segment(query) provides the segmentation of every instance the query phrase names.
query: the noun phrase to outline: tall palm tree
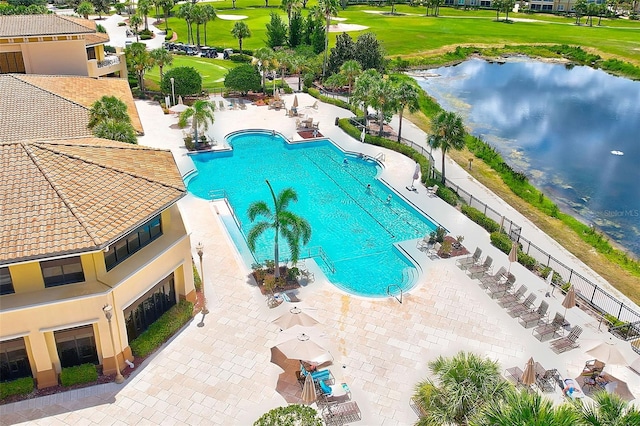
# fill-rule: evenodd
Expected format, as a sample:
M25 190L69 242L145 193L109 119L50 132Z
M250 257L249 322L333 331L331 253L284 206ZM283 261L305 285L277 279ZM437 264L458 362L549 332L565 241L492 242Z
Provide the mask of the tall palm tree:
M109 120L114 120L120 122L130 123L131 121L126 104L118 98L114 96L103 96L93 103L89 112L89 122L87 127L91 129L103 122Z
M203 4L205 5L202 5L204 24L204 44L207 45L207 25L209 21L213 21L217 17L215 9L212 5L208 4Z
M205 100L196 100L193 105L180 114L178 125L182 128L186 127L189 118L192 118L192 127L194 134L194 139L197 145L200 142L198 133L199 127L204 131L208 130L210 124L213 124L214 120L214 115L215 105L213 102Z
M465 138L466 132L461 117L453 112L442 111L433 118L431 124L433 134L426 139L431 147L440 149L442 153L442 183L445 184L445 157L447 150L452 149L461 150L465 145Z
M160 80L162 81L163 75L163 67L173 64L173 57L172 53L161 47L150 51L150 55L153 63L159 67L160 76Z
M185 20L187 25L187 44L193 44L193 34L192 25L194 21L194 4L188 2L188 3L181 4L178 10L177 17Z
M129 20L129 24L133 29L134 32L136 36L136 42L139 42L139 27L142 22L142 18L136 13L136 14L130 16Z
M593 393L592 397L595 402L594 404L584 404L579 407L580 423L578 424L593 426L636 426L640 425L640 411L635 406L630 404L623 400L616 394L609 393L605 391Z
M358 77L362 74L362 68L359 62L355 60L346 60L340 68L340 73L344 75L348 83L349 89L349 95L351 95L352 88L353 84Z
M144 27L145 31L148 31L148 15L151 9L152 5L150 1L151 0L138 0L137 5L137 12L142 15L142 16L144 20Z
M398 109L399 119L398 136L396 141L400 142L401 138L404 109L407 109L411 112L415 112L419 110L419 92L416 86L411 82L402 79L393 89Z
M112 119L108 119L101 122L93 128L93 133L96 137L133 144L137 144L137 138L135 130L131 123Z
M165 32L168 32L169 29L168 24L168 20L169 14L174 5L175 5L174 0L158 0L161 7L162 7L164 19L165 27Z
M298 259L301 239L303 244L307 244L311 237L311 228L308 222L303 218L286 209L291 201L297 202L297 194L293 188L285 188L276 196L269 181L265 180L272 195L274 211L270 209L266 202L262 201L253 202L249 207L248 212L248 217L252 223L259 216L263 216L267 219L257 222L247 235L247 242L250 249L254 252L257 238L269 229L273 229L274 233L274 249L275 277L279 279L279 236L281 235L286 241L289 247L291 254L291 261L295 263Z
M277 69L279 65L274 51L267 47L261 47L254 52L254 56L253 63L258 65L260 68L262 80L262 85L263 91L266 91L265 84L266 86L265 77L267 71L271 71Z
M468 425L471 420L478 416L485 405L491 401L502 400L506 395L510 385L501 377L498 363L471 353L460 352L451 358L439 357L428 364L435 380L429 378L417 384L414 393L413 400L422 407L426 415L415 423L419 426Z
M251 37L251 32L247 24L243 21L236 21L231 31L234 38L238 39L240 53L242 53L242 45L243 39Z
M354 91L349 101L355 105L362 104L364 112L364 125L367 126L368 112L368 106L371 105L371 98L372 90L377 81L381 79L382 77L378 71L374 69L368 69L361 74L356 80Z
M332 16L337 16L339 4L339 0L319 0L318 4L320 12L325 19L325 39L324 52L323 63L322 76L324 77L326 72L328 49L328 38L331 19Z
M301 91L302 73L306 66L306 59L304 56L297 53L294 53L289 60L289 65L292 72L298 76L298 91Z
M383 137L384 124L385 120L395 103L393 84L391 81L380 76L380 78L374 81L374 83L371 88L370 97L370 105L376 109L378 114L379 136Z
M136 42L125 48L125 56L128 69L134 70L137 76L140 90L144 91L144 76L145 72L153 67L153 63L149 51L148 52L144 43Z
M511 388L507 393L505 400L497 400L489 401L480 415L470 423L474 426L511 426L515 425L524 426L573 426L579 423L578 415L571 405L565 404L554 407L553 402L537 393L532 393L526 390L518 391Z
M289 31L291 31L291 19L293 13L298 12L302 9L302 0L282 0L281 5L281 9L287 11L288 21Z
M196 41L195 43L199 49L201 44L200 41L200 26L205 23L205 15L202 5L196 4L193 9L193 19L196 25Z
M287 49L283 49L275 52L275 58L278 63L280 69L281 75L281 85L283 88L286 84L285 77L286 72L291 66L293 58L293 51Z

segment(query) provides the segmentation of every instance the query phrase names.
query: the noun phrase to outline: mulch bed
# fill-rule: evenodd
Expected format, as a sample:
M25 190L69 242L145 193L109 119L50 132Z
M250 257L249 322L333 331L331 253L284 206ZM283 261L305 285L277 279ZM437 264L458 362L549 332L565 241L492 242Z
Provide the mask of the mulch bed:
M318 131L315 136L313 130L302 130L304 131L299 131L297 132L302 138L307 139L316 138L320 138L325 137Z
M287 279L285 285L280 285L275 288L273 292L281 292L295 289L300 288L300 284L295 280L291 281ZM272 293L267 291L262 284L263 284L263 280L258 279L254 270L252 273L254 279L258 285L260 290L263 295L268 295ZM286 266L280 266L280 277L287 277L287 273L288 269ZM265 278L270 276L272 277L275 275L272 273L266 273Z
M452 249L450 254L449 257L454 257L471 254L470 253L465 247L461 245L460 248L455 248L455 247L454 243L458 243L456 239L450 236L445 236L443 240L448 241L452 243Z

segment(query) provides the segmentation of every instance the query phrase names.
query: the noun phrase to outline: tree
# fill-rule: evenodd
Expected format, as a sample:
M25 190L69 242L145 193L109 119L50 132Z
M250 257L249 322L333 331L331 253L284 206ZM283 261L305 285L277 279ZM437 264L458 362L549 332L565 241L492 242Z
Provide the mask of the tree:
M137 3L137 13L141 14L143 16L144 22L144 30L147 31L149 30L148 25L148 15L151 9L152 5L150 0L138 0Z
M362 69L360 65L357 61L353 60L349 60L344 62L340 68L340 74L344 75L346 79L347 83L349 87L349 96L352 90L352 86L355 81L362 73Z
M514 389L509 389L504 400L497 399L489 401L480 415L471 422L471 426L509 426L513 425L530 426L572 426L578 424L578 416L573 408L569 404L564 404L554 407L553 402L537 393L532 393L526 390L518 391Z
M242 43L243 39L251 37L251 32L247 24L243 21L236 21L231 31L234 38L238 39L240 53L242 53Z
M499 21L499 13L503 10L504 6L504 0L493 0L491 4L491 6L495 8L496 12L496 21L500 22Z
M329 74L337 73L344 62L355 59L355 44L350 35L345 32L337 36L335 46L331 49L328 61L327 70Z
M596 402L593 404L586 404L578 406L578 412L581 418L580 424L592 426L636 426L640 425L640 411L635 406L630 404L623 400L616 394L609 393L605 391L601 391L593 394L592 398Z
M249 232L247 236L247 244L252 251L255 251L256 243L258 237L271 228L274 232L274 252L275 274L276 279L280 277L279 268L279 236L282 236L286 241L289 247L291 254L291 262L295 263L299 258L300 242L307 244L311 237L311 229L307 220L286 209L291 201L297 202L297 194L293 188L285 188L276 197L272 187L268 180L266 182L272 195L274 211L270 209L266 202L262 201L255 201L249 206L247 214L252 223L259 216L263 216L267 219L257 222Z
M165 73L161 81L161 89L163 93L171 93L172 89L171 82L172 77L174 80L173 90L176 96L186 96L195 94L199 94L202 90L202 77L194 67L177 67L171 69Z
M580 21L582 16L586 14L588 5L588 1L586 0L577 0L574 6L574 10L576 15L576 24L580 25Z
M324 19L321 10L316 6L313 7L308 14L304 24L303 39L303 43L312 46L314 53L318 54L323 52L325 44L325 28L323 23Z
M295 404L273 409L261 416L252 426L270 426L293 425L318 426L322 426L323 422L317 415L317 411L311 407Z
M213 6L209 4L202 5L204 24L204 42L206 46L207 44L207 25L209 21L214 21L217 16L215 10Z
M93 134L97 137L132 144L137 144L137 138L135 130L131 124L132 123L110 119L97 124L93 129Z
M339 73L335 73L325 79L324 84L325 87L335 90L342 88L343 86L347 84L347 80L345 76L343 74Z
M193 34L192 25L194 21L194 4L190 3L185 3L180 5L177 13L177 17L185 20L187 25L187 44L193 44Z
M391 81L383 78L380 74L378 74L379 78L375 79L371 87L369 98L370 105L377 110L379 129L379 136L383 137L383 128L385 121L388 121L391 117L391 112L395 105L393 85Z
M124 11L126 7L126 6L124 3L118 2L114 5L114 9L115 9L117 14L121 15Z
M368 106L371 105L372 90L377 81L383 77L374 69L371 69L364 71L356 81L355 87L349 102L355 105L362 103L364 113L365 121L364 125L367 126L368 112Z
M325 19L325 29L324 52L323 63L322 76L324 77L326 74L327 59L328 51L328 42L329 30L332 16L337 16L338 12L339 0L318 0L319 11Z
M515 0L502 0L502 4L503 10L504 10L506 15L505 20L505 22L510 22L508 16L509 16L509 12L514 9L515 4Z
M397 109L399 116L399 124L397 141L400 142L401 138L404 109L407 109L411 112L415 112L419 110L419 91L414 81L409 81L404 78L396 84L393 89L397 105Z
M84 19L88 19L89 15L94 14L95 10L91 2L87 1L84 1L79 4L75 10L75 12L82 16L83 16Z
M144 90L144 76L145 72L153 67L153 63L149 51L148 52L144 43L136 42L125 48L125 56L128 69L134 71L137 77L139 90Z
M160 0L160 5L163 11L164 20L165 26L165 32L168 32L169 28L168 27L168 20L169 14L171 10L175 4L174 0Z
M224 86L230 90L238 91L245 95L249 91L258 91L261 87L261 78L256 67L249 64L243 64L230 70L225 77Z
M261 85L264 91L266 91L265 76L267 71L271 71L278 68L278 63L275 54L273 50L267 47L262 47L254 52L253 64L258 66L261 72Z
M289 27L289 31L291 31L292 16L298 14L302 7L302 0L282 0L281 5L281 9L286 11L287 13Z
M441 356L427 364L433 373L434 379L429 378L417 384L415 390L413 399L427 414L415 423L420 426L461 425L466 425L479 414L486 404L501 400L505 397L509 387L508 383L501 377L498 363L471 353L460 352L451 358L445 358Z
M266 25L266 34L267 38L266 42L267 46L273 49L282 46L286 45L287 39L287 28L281 17L277 13L272 11L270 14L270 21Z
M433 134L426 139L431 147L440 149L442 153L442 183L445 184L445 157L447 150L452 149L461 150L465 145L465 136L466 134L462 120L456 113L452 112L442 111L432 119L431 126Z
M126 105L122 100L114 96L103 96L93 103L89 112L89 117L88 128L92 129L101 123L110 120L129 123L131 122Z
M111 8L111 4L109 0L91 0L92 4L94 7L95 12L97 12L99 16L99 19L102 19L102 13L107 14L109 13Z
M302 90L301 89L301 81L302 71L304 70L306 63L306 57L297 52L291 56L289 60L289 65L292 73L296 74L298 77L298 91Z
M205 133L208 129L210 124L213 124L214 120L214 115L215 105L213 102L205 100L196 100L193 105L180 114L178 124L180 128L186 127L189 118L191 118L194 138L196 144L200 142L198 132L201 127Z
M193 20L196 25L196 39L195 43L199 48L201 44L200 41L200 26L205 22L205 18L204 11L201 5L195 4L192 13Z
M163 77L163 67L167 65L171 65L173 62L173 55L168 51L162 47L160 47L151 51L150 54L153 64L159 67L160 77L161 81Z
M303 30L304 22L302 17L299 12L295 12L292 17L289 23L288 43L291 48L295 48L301 44L303 40Z
M142 22L142 18L139 15L135 14L130 16L129 21L130 26L132 27L134 32L136 36L136 42L139 42L139 27Z
M384 72L385 66L385 54L381 46L374 33L369 32L359 35L354 46L354 59L359 62L363 70L371 69L375 69L380 72Z
M284 86L286 85L285 76L288 68L289 70L292 66L293 57L294 55L292 51L287 49L282 49L275 52L275 59L279 66L281 75L281 85Z

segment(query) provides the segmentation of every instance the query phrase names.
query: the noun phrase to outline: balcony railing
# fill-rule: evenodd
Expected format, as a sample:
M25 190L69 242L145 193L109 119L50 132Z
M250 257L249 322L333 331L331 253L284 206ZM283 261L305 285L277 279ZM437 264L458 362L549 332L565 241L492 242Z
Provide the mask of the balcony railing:
M118 56L106 56L104 60L100 61L97 61L97 67L100 68L106 67L119 64L120 62L120 57Z

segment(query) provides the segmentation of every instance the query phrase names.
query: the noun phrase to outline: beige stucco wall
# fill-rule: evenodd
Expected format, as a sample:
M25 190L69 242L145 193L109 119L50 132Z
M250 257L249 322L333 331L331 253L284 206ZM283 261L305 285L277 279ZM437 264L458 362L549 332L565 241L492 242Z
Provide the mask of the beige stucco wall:
M84 40L68 40L66 41L43 42L31 43L21 43L20 47L22 51L27 74L59 75L67 75L88 76L86 47Z

